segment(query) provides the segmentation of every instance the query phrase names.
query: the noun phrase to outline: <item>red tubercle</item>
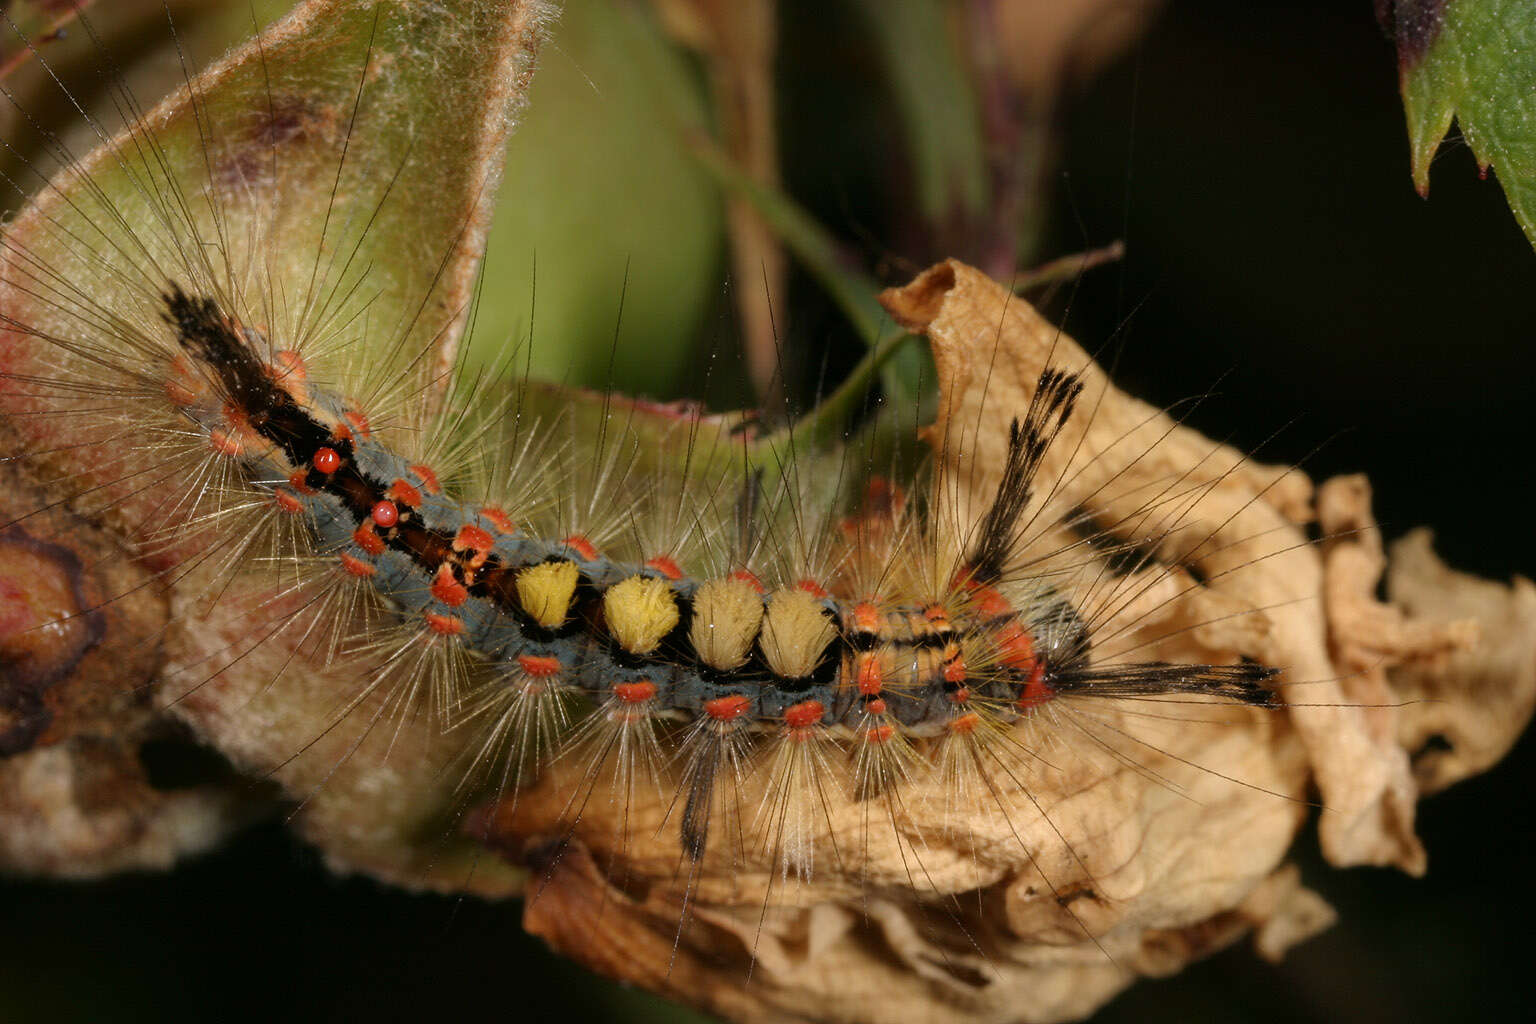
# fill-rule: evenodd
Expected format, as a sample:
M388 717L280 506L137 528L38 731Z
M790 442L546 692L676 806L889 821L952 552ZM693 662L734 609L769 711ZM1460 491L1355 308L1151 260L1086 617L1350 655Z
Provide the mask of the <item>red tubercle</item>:
M944 663L942 670L942 676L946 683L959 684L965 682L968 677L967 665L963 656L956 651L953 657Z
M815 581L810 579L800 579L795 584L796 588L806 592L819 599L826 599L828 596L828 591Z
M972 692L970 688L966 686L962 686L949 694L949 699L952 703L959 704L964 704L968 702L972 696Z
M867 715L876 716L882 716L886 714L888 710L887 702L882 698L875 698L864 703L864 710Z
M854 677L859 694L867 696L880 693L883 687L883 672L878 654L870 653L856 655Z
M385 541L376 531L374 522L370 520L363 523L353 531L352 538L353 542L368 555L377 556L383 553L386 547Z
M735 581L745 582L760 594L766 593L766 588L757 576L749 571L743 569L734 571L728 575L728 579Z
M718 722L729 722L740 718L750 710L751 699L743 695L729 695L708 700L704 702L702 707L705 714Z
M543 679L558 675L562 670L562 665L558 658L551 656L519 655L516 660L522 672L533 679Z
M784 719L785 725L792 730L803 730L819 724L825 716L825 706L818 700L808 700L792 705L784 710Z
M440 636L454 636L461 635L465 628L463 620L459 616L430 612L424 612L424 618L431 632Z
M443 562L434 576L430 588L430 592L433 598L450 607L458 607L468 601L469 593L466 587L455 576L451 565Z
M290 473L287 479L288 485L296 492L303 495L311 495L315 493L314 489L309 486L307 482L308 471L300 468Z
M405 479L401 478L393 481L391 485L385 490L385 497L401 504L414 508L419 507L423 501L421 493L415 486Z
M370 512L370 520L380 528L388 529L393 527L399 522L399 511L396 505L391 501L384 500L375 503Z
M597 549L588 538L580 534L573 534L563 539L562 544L576 553L583 561L595 561L599 556Z
M659 555L644 562L646 566L657 571L670 580L676 581L683 577L682 569L674 559L664 555Z
M435 495L441 493L441 487L437 476L433 470L426 465L414 464L408 467L421 481L422 487L428 494Z
M950 626L948 612L942 605L932 604L925 607L922 612L923 618L937 629L944 629Z
M324 475L332 475L340 469L342 464L342 459L340 455L335 449L328 447L321 447L313 455L311 461L314 470Z
M294 492L286 487L278 486L273 490L273 500L280 511L290 515L297 514L302 510L302 501Z
M627 704L641 704L653 699L657 693L657 688L655 684L647 680L641 681L614 683L611 688L614 695L620 702Z
M483 506L480 511L480 515L491 523L494 529L500 534L513 534L516 530L516 525L504 510L496 506Z
M884 744L895 737L895 728L892 724L886 723L870 727L864 731L863 738L866 743L877 744Z
M338 556L343 568L349 575L359 578L367 578L373 576L377 571L375 565L342 551Z

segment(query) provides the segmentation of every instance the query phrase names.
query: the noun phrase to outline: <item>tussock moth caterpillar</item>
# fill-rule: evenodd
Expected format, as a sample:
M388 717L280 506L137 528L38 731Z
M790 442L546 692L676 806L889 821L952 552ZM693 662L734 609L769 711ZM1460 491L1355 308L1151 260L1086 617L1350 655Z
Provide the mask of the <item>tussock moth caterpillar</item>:
M1031 451L1049 454L1082 450L1057 438L1058 444L1040 445L1057 423L1074 424L1070 417L1060 416L1063 403L1019 404L1018 409L1043 409L1044 427L981 433L984 410L964 405L966 394L997 403L991 360L974 363L946 373L976 372L976 363L987 368L979 395L950 383L946 393L956 405L947 412L954 440L936 446L960 465L939 476L926 510L910 504L898 514L881 514L899 502L876 503L869 513L850 522L853 539L811 521L817 514L832 520L832 510L842 507L825 494L823 475L835 480L851 463L860 469L864 461L847 455L820 464L799 462L795 451L758 461L744 471L732 460L723 469L708 458L713 452L735 451L730 441L714 442L710 425L685 418L681 448L695 462L681 480L637 483L632 467L641 445L629 438L644 427L654 426L641 410L611 405L601 407L595 432L542 424L536 431L527 426L530 416L484 413L484 422L476 422L473 401L481 386L467 386L457 396L442 397L443 366L453 361L436 352L417 378L407 373L441 328L420 329L413 318L421 295L437 296L430 283L413 291L401 285L407 313L392 318L380 314L386 303L362 294L374 286L373 265L353 280L344 275L361 264L343 258L331 263L313 254L348 249L327 239L330 223L321 220L318 243L292 246L302 255L293 262L323 283L317 295L336 300L309 305L303 288L282 287L282 268L256 267L231 272L215 240L220 237L260 239L245 251L286 254L289 245L276 245L265 233L284 234L274 226L273 210L282 208L263 195L269 203L245 220L247 198L238 187L234 199L212 192L207 225L194 219L182 225L173 206L150 219L176 243L153 255L188 271L181 280L148 276L128 290L135 300L109 310L127 334L108 336L142 345L138 354L159 368L144 370L139 362L115 367L142 386L122 397L121 390L84 385L84 379L53 367L47 373L13 375L68 411L64 415L126 423L121 410L132 411L137 447L159 456L158 466L175 471L143 477L118 470L112 463L71 470L75 506L95 483L120 490L98 506L93 514L156 527L133 535L142 557L163 563L151 579L168 578L184 593L168 625L162 626L182 667L175 704L204 716L203 726L217 733L208 715L248 716L219 738L224 744L277 704L280 711L304 696L313 681L311 713L295 716L309 732L276 739L276 758L293 757L294 770L280 763L276 773L309 800L299 821L323 820L326 801L357 801L359 786L349 786L349 775L363 786L388 785L397 793L412 784L457 788L456 758L421 764L412 736L425 736L439 759L445 738L457 750L491 749L510 738L514 753L492 772L492 795L503 781L527 784L508 788L492 818L475 829L485 839L493 828L498 842L521 838L521 819L538 815L541 799L553 812L544 823L546 860L536 872L544 891L530 905L549 913L553 898L572 871L591 863L592 849L612 859L603 872L619 887L597 910L596 929L624 919L619 899L638 897L636 878L660 893L671 922L654 934L681 944L686 929L689 946L666 956L665 945L651 950L653 969L665 970L661 984L698 982L687 970L687 956L697 951L698 929L726 929L721 917L711 917L753 873L778 880L747 901L749 927L735 933L749 960L762 958L756 981L759 992L785 985L784 939L768 927L801 912L824 890L856 893L867 916L837 925L858 935L872 920L888 941L896 942L904 927L903 912L883 899L885 889L905 887L930 898L927 919L919 919L906 951L922 950L936 939L953 957L936 964L908 963L905 975L923 987L976 985L1005 962L1002 949L992 949L967 923L971 907L954 898L954 892L976 893L976 909L985 909L977 885L935 880L947 869L974 878L994 869L993 862L1021 856L1025 862L1049 855L1057 859L1039 871L1044 887L1014 893L1024 904L1009 911L1027 916L1043 909L1065 946L1083 946L1082 934L1109 928L1088 913L1122 914L1130 901L1106 893L1062 892L1060 879L1077 877L1086 858L1113 856L1114 842L1085 844L1060 836L1059 829L1085 825L1071 820L1072 807L1021 805L1016 813L991 787L1012 785L1027 795L1025 803L1048 793L1069 803L1075 788L1060 781L1062 774L1082 770L1166 808L1190 805L1158 765L1179 771L1170 748L1119 747L1119 740L1075 746L1061 737L1073 721L1054 720L1037 742L972 747L965 731L948 727L965 719L955 704L943 704L979 666L986 685L1024 686L1024 693L1007 692L1006 700L987 694L987 702L1013 705L1028 697L1033 667L1026 670L1022 683L1000 678L999 666L1023 667L1033 656L1020 653L1020 666L1008 665L1026 639L1052 642L1086 633L1097 641L1097 654L1117 635L1100 621L1098 630L1080 630L1073 621L1094 620L1096 607L1079 597L1076 605L1035 597L1038 581L1052 576L1036 565L1018 581L1030 584L1027 636L1005 631L1025 601L987 612L992 597L974 592L998 581L979 580L960 570L978 565L1006 577L1008 565L1023 556L1013 550L1015 524L1027 505L1017 484L1011 490L966 469L962 457L982 462L969 448L998 445L1004 456L992 463L1016 479L1033 479L1026 471ZM587 758L557 757L553 765L539 766L560 744L563 713L575 717L558 696L541 689L558 672L578 675L598 654L614 659L645 657L682 627L688 614L687 648L720 679L674 684L667 697L695 715L679 736L657 725L657 748L676 750L677 764L639 773L640 787L675 786L671 798L647 807L621 785L601 791L582 783L594 764L589 743ZM1146 548L1185 545L1181 555L1194 562L1203 546L1225 550L1225 544L1212 544L1213 530L1192 529L1183 502L1200 502L1244 464L1206 477L1157 476L1149 491L1132 487L1117 495L1128 510L1111 519L1113 525L1138 522L1139 543L1110 542L1110 555L1128 556L1131 573L1113 574L1106 558L1073 555L1090 547L1082 540L1045 545L1048 552L1068 553L1065 573L1098 585L1098 596L1110 613L1137 596L1138 584L1125 584L1148 557ZM892 737L900 725L911 733L914 744L933 748L883 765L869 754L861 766L856 754L851 772L833 741L794 736L813 731L819 722L790 709L813 702L834 705L849 681L861 678L860 667L851 663L873 650L882 660L912 659L909 673L892 690L905 699L908 719L889 723ZM480 597L470 597L467 571L482 572L494 547L478 542L472 531L494 536L505 516L518 545L545 546L532 558L519 549L506 574L513 577L505 600L526 639L537 627L550 633L538 641L549 646L515 653L516 674L498 686L473 683L476 669L450 644L452 610ZM402 507L417 510L403 517L406 528L419 521L427 535L372 554L361 543L358 550L372 558L401 556L415 564L384 568L394 575L385 592L393 607L374 610L375 629L361 651L353 639L352 604L366 604L368 590L337 591L319 584L293 552L315 551L326 570L333 559L348 576L374 568L350 550L329 552L324 546L326 523L336 522L335 508L303 522L307 502L352 501L368 507L366 517L353 516L346 533L392 531L391 545L402 529ZM525 507L492 513L434 506L432 490L461 497L478 489L486 495L495 493L497 481L476 481L474 472L451 473L455 461L436 436L426 436L413 404L440 404L459 422L446 438L496 438L490 450L507 454L498 469L512 482L500 484L525 502ZM870 577L898 581L892 592L919 594L925 586L940 604L887 600L873 629L860 630L858 603L836 603L796 584L811 568L821 570L808 578L824 589L832 582L860 581L860 573L835 573L835 542L875 565ZM626 719L618 706L658 701L661 691L646 693L638 676L614 682L619 670L638 672L632 665L607 666L595 683L612 689L599 711L584 720L620 730L581 738L595 741L599 750L627 742L644 749L636 731L655 725L650 717ZM778 576L764 584L771 594L759 609L741 589L749 580L730 580L732 545L743 542L730 534L734 513L769 524L755 532ZM326 134L336 110L301 107L297 121L305 130L279 141L298 139L323 153L355 138L370 137L366 121L355 121L341 134ZM383 228L390 206L386 197L364 200L363 208L381 214L362 225L337 216L341 237L369 247L392 238ZM657 524L600 508L626 499L692 510L691 520ZM241 187L253 179L260 185L260 169L252 170L236 154L233 163L216 158L227 135L210 119L205 152L215 155L214 168L237 171ZM1219 789L1239 800L1256 797L1254 778L1220 779L1187 764L1182 771L1203 786L1219 783ZM844 773L870 780L853 786L851 795L828 791L808 806L792 802L803 779L808 790ZM233 564L277 550L277 579L247 591L242 580L269 580L258 570L236 575ZM697 568L691 582L674 588L670 595L657 585L673 576L673 563L709 565L712 556L725 564L713 575ZM824 843L814 834L836 801L839 813L853 812L855 822L827 830L841 836L852 836L842 843ZM464 867L439 861L393 869L405 881L423 882L426 869L467 878ZM306 436L321 424L332 438L348 441L350 453L333 445L283 449L282 440ZM380 183L368 170L325 196L326 214L348 209L339 197L354 188ZM1117 975L1123 957L1090 943L1091 972ZM777 739L751 747L749 732L733 728L739 722L758 719ZM605 553L633 543L653 566L644 569ZM975 800L992 818L956 823L958 807ZM1222 742L1243 743L1248 714L1235 714ZM740 619L754 619L753 628L694 634L695 621L718 628ZM244 673L252 687L234 700L216 692ZM637 542L657 542L658 536L679 547L691 546L694 560ZM364 116L374 92L362 87L350 108L346 104L333 105ZM943 785L923 788L905 777L937 768ZM1234 678L1252 688L1266 673L1238 664ZM643 811L661 819L666 828L643 828L625 819ZM399 606L411 607L433 635L418 622L413 629L401 630ZM357 470L344 492L323 481L348 467ZM76 356L88 354L70 347L65 330L47 332L55 347ZM31 296L53 312L65 313L57 292ZM787 703L784 695L828 688L825 697ZM1089 517L1079 513L1034 518L1055 526ZM771 963L759 950L764 939L779 943L780 960ZM474 216L448 217L445 229L462 234ZM1132 724L1155 727L1159 716L1132 709ZM1206 612L1190 629L1211 628L1227 617ZM283 50L271 45L263 69L281 68ZM674 669L689 664L675 651L654 662ZM274 755L248 746L230 751L238 759ZM874 863L880 834L897 836L881 849L890 863ZM377 354L376 346L383 337L384 366L356 366ZM477 862L478 883L495 874L495 863ZM361 60L350 68L354 79L373 86ZM1086 871L1102 887L1113 885L1113 872ZM277 503L279 510L252 517L247 506ZM1161 569L1140 579L1151 587L1171 578ZM609 596L622 587L641 591L610 606ZM429 526L431 516L453 516L454 529ZM1001 332L1004 315L984 317L988 332ZM288 421L275 436L251 423ZM339 858L370 850L367 840L336 853ZM1184 706L1175 727L1201 724ZM451 255L420 261L434 275ZM1050 489L1074 479L1070 460ZM694 902L693 915L678 915L677 897ZM35 332L43 318L31 313L19 325ZM942 272L927 279L927 292L941 292ZM895 820L912 821L917 837L905 837ZM845 978L844 997L852 1005L859 990ZM289 339L298 339L300 358L284 356ZM294 123L289 107L267 125ZM209 482L206 499L184 479ZM670 856L672 864L646 864L642 856ZM977 284L951 269L951 285ZM443 301L449 323L463 306ZM825 659L827 649L848 650L846 659ZM162 192L137 192L150 208ZM620 793L620 800L591 799L592 792ZM916 551L901 559L878 548L878 537L892 552ZM1016 382L1031 388L1042 377L1031 373ZM921 734L928 727L948 735L935 741ZM825 929L826 914L801 919ZM189 365L176 362L189 351L201 351ZM983 728L1001 732L1004 721L982 722ZM1050 377L1056 389L1067 388L1068 377ZM115 450L126 429L107 435ZM160 527L163 519L184 520L171 530ZM571 838L580 839L587 852L572 852ZM864 856L867 862L847 868L841 862ZM828 1014L857 1012L836 1006L823 1007ZM714 579L722 584L702 598L700 593ZM1127 675L1082 679L1113 683ZM254 136L271 147L272 130ZM1261 730L1273 728L1273 716L1261 717ZM952 552L934 537L949 533ZM37 400L39 393L23 388L19 397ZM164 195L185 195L189 190L166 187ZM382 666L382 671L361 673L358 665ZM579 817L578 827L549 824ZM266 399L234 399L264 390ZM537 533L516 525L541 521ZM307 762L311 778L293 777ZM816 676L832 665L833 682ZM1097 713L1081 712L1093 730ZM347 324L333 332L312 325ZM1229 609L1235 622L1252 616ZM862 675L884 677L891 666ZM476 191L473 178L463 188L465 195ZM163 415L158 421L147 416L157 407ZM372 399L349 402L352 392ZM1102 485L1085 489L1100 498ZM781 706L764 708L765 696ZM107 309L98 299L89 311ZM289 408L306 415L276 414ZM319 667L307 678L301 668ZM741 669L754 662L750 678ZM654 845L647 851L638 850L643 841ZM1157 624L1131 615L1132 622Z

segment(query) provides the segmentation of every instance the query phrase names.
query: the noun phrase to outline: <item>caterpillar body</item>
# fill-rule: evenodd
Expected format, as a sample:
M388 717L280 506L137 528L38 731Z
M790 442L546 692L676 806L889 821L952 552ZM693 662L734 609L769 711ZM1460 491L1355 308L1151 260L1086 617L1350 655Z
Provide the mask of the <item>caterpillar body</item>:
M824 729L866 751L886 744L978 732L984 714L995 728L1061 695L1191 692L1269 705L1274 695L1262 685L1275 671L1258 665L1120 665L1108 672L1091 669L1087 627L1070 604L1039 579L1017 579L1007 562L1040 458L1074 408L1083 385L1074 376L1048 369L1027 418L1014 423L1005 478L947 592L929 604L906 604L881 591L851 592L837 582L802 578L769 591L745 561L723 576L694 580L664 551L635 564L610 559L579 533L557 539L526 533L500 506L446 496L435 470L390 451L375 439L366 414L311 383L301 356L286 349L261 359L262 336L233 322L213 301L173 290L166 295L166 319L193 365L175 362L166 394L206 432L214 455L234 459L277 512L304 519L318 555L334 555L342 574L372 588L401 620L418 625L423 643L451 643L482 658L515 715L531 702L560 701L562 692L578 692L626 723L647 715L692 719L695 731L780 730L797 743ZM681 840L690 856L702 856L707 836L699 820L716 767L693 764ZM895 782L878 757L863 752L853 760L873 773L855 786L863 794Z

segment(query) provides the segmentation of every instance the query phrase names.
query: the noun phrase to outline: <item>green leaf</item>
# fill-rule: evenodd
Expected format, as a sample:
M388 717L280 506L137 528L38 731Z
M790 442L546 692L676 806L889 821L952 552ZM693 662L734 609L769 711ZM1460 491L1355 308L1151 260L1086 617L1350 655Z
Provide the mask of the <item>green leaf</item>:
M1536 7L1527 0L1399 0L1393 5L1391 29L1398 45L1401 84L1410 140L1413 179L1420 193L1428 195L1430 163L1454 117L1480 165L1495 168L1511 209L1530 240L1536 245Z
M703 95L685 59L653 28L619 3L589 1L567 8L530 92L530 107L508 149L505 178L490 230L485 276L470 346L494 355L511 339L532 344L518 364L533 376L576 385L670 397L697 354L703 320L717 298L723 249L722 208L718 191L681 146L671 125L675 107L692 123L705 119Z
M863 0L858 5L866 16L866 24L885 63L886 76L901 117L922 215L929 223L940 224L959 215L974 217L985 211L989 197L984 141L975 97L947 18L946 6L933 0L910 0L896 4Z
M0 254L0 409L34 472L70 480L108 530L134 538L185 511L165 497L166 456L152 440L134 444L144 406L124 411L115 402L162 386L166 357L163 291L175 285L217 299L221 308L289 349L308 344L399 386L396 403L426 403L446 385L470 304L509 131L526 91L547 8L534 0L309 0L258 38L228 54L147 113L109 78L124 124L91 119L93 151L83 156L30 120L22 125L43 138L15 150L51 154L64 169L27 159L29 202L5 227ZM154 639L169 665L189 665L219 680L191 701L164 693L199 736L253 774L273 778L304 804L299 826L323 845L331 862L418 887L448 885L504 894L519 880L466 837L447 839L457 780L425 717L372 733L390 756L361 748L371 729L363 714L337 729L338 695L356 691L345 664L281 634L244 647L254 607L269 618L274 574L255 572L209 585L221 566L193 530L173 545L158 539L149 553L184 614ZM161 689L188 685L168 670Z

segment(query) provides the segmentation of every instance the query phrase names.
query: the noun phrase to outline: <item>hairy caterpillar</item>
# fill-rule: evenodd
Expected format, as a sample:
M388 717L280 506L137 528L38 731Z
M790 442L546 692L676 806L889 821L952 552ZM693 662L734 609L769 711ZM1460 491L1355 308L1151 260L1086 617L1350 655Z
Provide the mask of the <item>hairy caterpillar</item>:
M167 281L157 285L146 280L145 288L140 294L144 301L134 307L131 314L136 324L143 327L145 338L153 338L151 351L166 353L170 351L164 327L155 322L162 310L162 303L158 303L158 293L152 299L149 289L155 287L164 288L169 287L171 282ZM281 323L283 318L279 316L273 316L265 310L261 309L256 310L257 315L252 315L251 303L247 302L244 307L239 309L239 317L246 323L266 323L265 329L250 328L254 333L265 341L270 341L292 331L272 326L273 323ZM215 554L207 559L209 563L217 566L223 571L227 571L221 563L228 558L228 552L246 550L238 546L231 546L226 543L222 548L218 547L209 548ZM146 374L147 383L151 386L145 388L146 395L140 399L144 402L148 402L148 393L157 389L163 390L167 374L161 373ZM198 669L194 667L189 677L194 683L213 676L210 669ZM398 378L392 369L388 374L382 372L375 375L373 379L387 382ZM559 487L559 477L571 475L568 469L552 474L555 480L550 487ZM379 417L374 410L375 406L370 404L367 408L371 418L387 419L392 418L398 421L404 417ZM238 484L224 484L225 495L238 493ZM275 290L263 287L254 290L258 293L264 293L264 299L269 299ZM152 535L151 548L155 547L157 543L174 543ZM733 498L719 502L724 507L733 507L737 504ZM266 540L264 538L259 545L253 546L248 550L260 551L265 549ZM388 395L388 384L375 389L376 394ZM150 507L162 507L166 500L163 494L155 496L160 505L153 505ZM557 520L569 514L569 510L561 510L552 517ZM223 594L217 588L201 592L218 595L223 601ZM189 438L186 443L198 446L204 442L196 438ZM795 504L800 501L801 495L793 490L785 493L793 494ZM563 538L556 534L550 534L550 538L556 541ZM240 504L225 498L225 504ZM259 603L253 607L257 610L261 610L263 606ZM950 578L945 578L940 581L946 584L950 583ZM299 543L295 538L289 538L289 543ZM463 733L459 732L453 737L457 739L462 737ZM588 493L599 493L600 489L595 488ZM318 346L322 351L326 346L321 342ZM387 407L392 403L385 400L382 404ZM345 365L346 357L344 352L341 362ZM452 703L451 696L442 702ZM539 488L529 486L527 490L533 491ZM599 466L605 465L601 459L597 461ZM170 504L174 507L176 499L172 498ZM741 490L739 488L728 488L727 491ZM406 678L415 678L411 674L407 673ZM367 379L369 375L363 373L362 378ZM396 401L404 401L408 403L409 399L402 400L397 398ZM152 334L153 330L162 333ZM600 477L602 473L593 474ZM308 621L296 619L292 621Z

